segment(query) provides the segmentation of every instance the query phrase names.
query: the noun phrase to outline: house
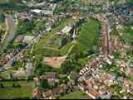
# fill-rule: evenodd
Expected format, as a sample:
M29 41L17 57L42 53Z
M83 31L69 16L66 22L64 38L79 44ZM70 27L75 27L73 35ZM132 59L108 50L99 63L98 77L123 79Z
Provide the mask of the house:
M54 72L46 72L46 74L41 76L40 75L40 79L53 79L57 78L57 74Z
M34 81L36 86L39 86L41 81L46 80L47 81L49 85L54 86L56 82L57 84L59 81L57 77L57 74L53 72L49 72L44 75L38 77L34 77Z
M26 73L24 69L25 68L18 68L20 69L16 71L13 75L14 78L22 79L26 77Z
M64 89L61 87L57 87L56 89L55 87L52 91L53 95L56 96L61 95L59 94L63 93Z
M34 38L34 36L26 35L18 35L15 40L15 42L22 43L30 43Z
M23 41L24 37L23 35L18 35L15 40L15 42L20 43Z
M48 91L42 93L43 97L44 98L48 98L52 96L52 90L48 90Z
M40 84L40 77L34 77L33 79L35 83L35 86L39 86Z
M30 14L26 12L21 12L17 14L18 19L23 20L32 20L32 17L34 17Z
M58 77L56 73L54 72L48 72L44 75L40 76L40 81L46 79L47 80L49 85L53 86L60 81L59 80L57 77Z
M127 93L131 93L132 95L133 89L133 85L132 81L125 79L124 78L123 87L126 91Z
M53 15L53 11L47 10L42 10L42 12L41 13L45 15Z
M60 86L51 90L45 91L41 94L43 94L43 98L47 99L51 99L49 98L54 99L59 96L60 96L60 94L64 93L66 88L66 86L64 85L62 86Z
M30 36L26 35L28 36L24 36L23 42L26 43L30 43L34 38L34 36Z
M39 9L38 9L34 9L30 11L33 13L39 14L43 11Z
M62 34L67 34L71 32L72 28L72 26L65 26L61 31Z
M107 92L103 94L98 98L103 99L111 99L112 96L111 93Z
M76 40L77 35L76 34L76 30L74 28L74 31L72 35L72 39L75 40Z
M36 99L40 99L42 97L42 93L41 89L39 89L38 87L34 89L32 95L32 97Z
M43 8L44 9L32 9L31 12L39 15L53 15L53 13L57 5L58 4L45 4Z
M26 68L25 73L26 71L27 76L31 76L33 73L33 64L31 62L27 62L29 63L26 63L25 68Z
M105 62L109 64L110 66L112 63L111 59L110 59L106 57L105 58Z
M126 71L126 74L129 76L133 76L133 68L129 67L128 67Z

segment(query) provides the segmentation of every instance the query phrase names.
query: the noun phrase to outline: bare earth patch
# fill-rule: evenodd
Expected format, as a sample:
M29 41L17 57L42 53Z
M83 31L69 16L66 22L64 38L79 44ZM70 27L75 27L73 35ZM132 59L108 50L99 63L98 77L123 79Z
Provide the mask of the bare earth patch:
M44 63L54 68L60 68L63 63L66 59L67 56L64 56L60 57L45 57L43 61L43 63Z

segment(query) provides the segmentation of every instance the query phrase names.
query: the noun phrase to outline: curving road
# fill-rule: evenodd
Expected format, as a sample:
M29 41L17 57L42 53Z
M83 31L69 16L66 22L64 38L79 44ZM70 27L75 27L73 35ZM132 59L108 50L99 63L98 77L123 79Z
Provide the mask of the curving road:
M17 21L15 22L12 16L10 15L6 15L5 21L6 27L6 31L2 40L3 48L4 49L7 47L11 40L15 37L16 33Z

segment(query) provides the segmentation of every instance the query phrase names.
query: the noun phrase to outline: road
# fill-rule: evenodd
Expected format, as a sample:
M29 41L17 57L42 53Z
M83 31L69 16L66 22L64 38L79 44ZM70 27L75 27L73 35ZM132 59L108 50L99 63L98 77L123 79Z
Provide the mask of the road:
M110 33L110 29L109 25L108 20L104 15L96 15L96 19L98 19L101 23L101 28L102 26L101 31L101 35L102 41L101 39L102 43L101 42L102 46L101 54L108 56L106 55L112 54L111 42Z
M7 47L11 40L15 37L16 33L17 21L15 23L15 21L11 15L6 15L5 21L6 27L6 31L2 40L3 48L2 46L3 50Z

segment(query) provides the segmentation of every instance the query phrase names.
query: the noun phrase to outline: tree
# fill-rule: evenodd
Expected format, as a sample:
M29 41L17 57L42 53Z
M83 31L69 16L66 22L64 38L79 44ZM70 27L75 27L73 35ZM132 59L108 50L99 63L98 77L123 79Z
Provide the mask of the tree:
M79 56L78 58L76 54L71 54L68 58L64 63L62 66L62 73L66 73L65 74L69 73L73 70L78 71L81 65L78 61Z
M35 75L39 76L43 74L45 71L45 70L40 62L36 67L35 72L34 71Z
M45 25L45 21L39 21L35 22L35 31L37 31L37 32L41 30L43 30L47 27Z
M24 22L19 22L17 30L18 35L19 34L24 34L28 32L32 32L32 31L35 26L34 21L26 21Z
M4 88L4 86L1 82L0 84L0 88Z
M2 21L3 23L5 18L4 14L0 14L0 24Z
M15 89L16 85L15 82L14 84L13 82L12 87L14 87Z
M46 89L50 88L50 87L47 80L46 79L42 79L44 80L41 80L40 84L40 88Z
M38 63L35 69L34 74L38 76L43 75L45 72L56 71L53 69L49 66L45 64L39 63Z

